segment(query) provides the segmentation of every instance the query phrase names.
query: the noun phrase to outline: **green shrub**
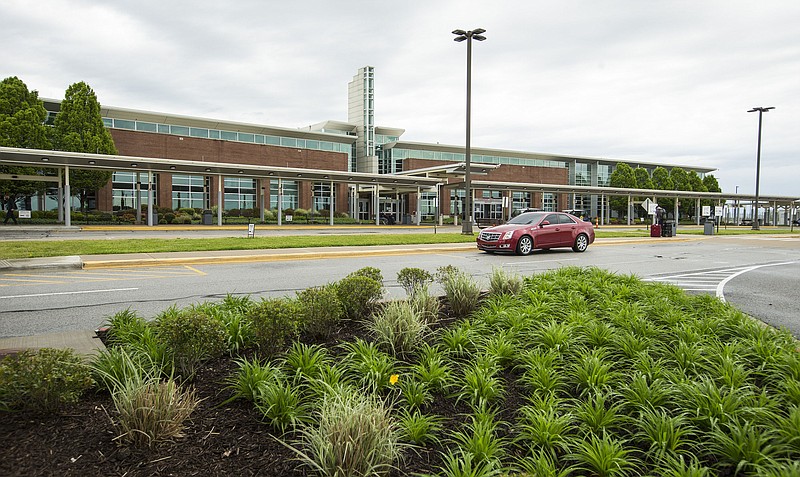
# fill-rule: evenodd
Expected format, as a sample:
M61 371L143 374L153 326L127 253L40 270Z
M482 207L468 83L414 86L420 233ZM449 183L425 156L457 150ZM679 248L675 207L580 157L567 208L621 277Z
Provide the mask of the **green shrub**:
M0 409L7 410L23 409L46 412L55 412L65 405L77 402L82 393L93 385L89 368L73 350L44 348L37 351L26 350L16 355L4 357L0 363Z
M298 321L301 311L299 303L295 300L287 298L270 298L263 300L250 309L247 316L252 323L255 334L256 342L262 351L271 356L284 350L287 344L298 337L299 325Z
M299 428L301 437L297 442L295 450L301 462L322 476L387 476L401 455L402 447L400 443L401 430L391 416L391 409L381 400L373 396L351 391L342 391L326 395L322 402L314 423Z
M366 276L352 275L337 282L336 286L337 294L342 305L345 317L352 319L360 319L368 315L370 309L374 303L382 297L383 293L383 288L382 283Z
M423 269L412 267L405 267L398 272L397 277L397 281L404 289L410 297L416 290L421 287L425 287L433 281L433 277L430 273Z
M408 301L393 301L388 303L378 314L373 316L367 327L374 337L377 344L385 350L397 357L403 357L409 355L423 342L429 331L425 321Z
M339 323L344 313L342 304L337 293L337 288L334 283L323 286L309 288L297 293L297 301L300 306L300 327L301 331L313 337L327 338L332 334Z
M205 361L219 356L227 350L227 335L225 327L221 321L204 313L189 309L178 312L171 309L159 315L156 319L158 335L172 354L175 366L180 373L185 377L193 376L198 366Z
M418 410L414 410L413 413L406 410L402 410L400 416L400 424L404 439L416 445L425 445L429 443L439 443L437 433L442 430L441 418L434 415L424 415Z
M349 274L347 277L362 276L368 277L382 284L383 278L382 272L377 268L368 266L357 270Z

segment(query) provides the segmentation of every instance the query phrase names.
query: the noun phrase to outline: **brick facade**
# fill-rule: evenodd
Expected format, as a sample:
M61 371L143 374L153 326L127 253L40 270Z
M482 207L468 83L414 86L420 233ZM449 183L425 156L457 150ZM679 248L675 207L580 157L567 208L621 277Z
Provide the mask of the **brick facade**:
M258 165L342 171L348 170L347 155L343 153L220 140L199 138L116 129L109 129L120 155L210 162L231 164ZM172 175L168 173L159 173L159 183L157 203L164 207L172 207ZM335 184L335 212L348 212L347 184ZM309 209L312 203L311 181L298 181L299 207ZM98 192L97 202L99 210L112 210L112 186L110 183ZM210 182L210 202L216 205L219 177L212 174ZM257 187L262 188L267 207L270 199L269 181L263 180ZM260 205L260 198L255 202Z

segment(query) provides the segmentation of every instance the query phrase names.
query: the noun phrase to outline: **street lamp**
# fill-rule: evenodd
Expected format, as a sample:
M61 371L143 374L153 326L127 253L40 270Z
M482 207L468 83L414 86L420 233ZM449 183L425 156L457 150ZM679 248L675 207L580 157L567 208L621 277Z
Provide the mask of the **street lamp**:
M459 29L453 31L452 33L458 36L453 40L457 42L467 41L467 59L466 94L466 133L465 156L465 216L462 225L462 234L467 235L473 235L472 222L472 216L473 210L471 184L470 163L470 141L471 119L471 44L473 39L477 41L482 41L487 38L481 35L487 30L479 28L471 31L466 31Z
M776 108L772 107L755 107L746 112L759 112L758 142L757 157L756 183L755 194L755 202L754 206L752 230L759 230L760 228L758 221L759 193L760 165L761 141L762 116L764 112L768 112L768 111Z

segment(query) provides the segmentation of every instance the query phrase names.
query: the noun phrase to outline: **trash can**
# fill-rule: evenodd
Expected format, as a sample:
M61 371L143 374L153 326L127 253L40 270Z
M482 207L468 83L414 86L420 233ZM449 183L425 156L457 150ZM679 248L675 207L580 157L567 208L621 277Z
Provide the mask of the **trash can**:
M714 235L714 221L710 219L707 219L704 224L704 235Z
M205 225L212 225L212 216L212 211L210 210L203 210L202 217L202 224Z
M661 237L661 225L657 224L652 224L650 230L650 236L653 237Z
M402 219L402 224L405 225L411 225L412 223L412 218L410 214L403 214Z
M676 236L675 223L674 221L666 221L662 226L662 237L672 237Z

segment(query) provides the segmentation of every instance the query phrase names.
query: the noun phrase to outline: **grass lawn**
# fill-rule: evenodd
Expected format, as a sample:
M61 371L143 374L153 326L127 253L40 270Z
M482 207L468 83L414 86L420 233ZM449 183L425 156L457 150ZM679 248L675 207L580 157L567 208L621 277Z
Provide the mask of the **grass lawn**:
M428 244L451 243L470 243L475 241L475 236L466 236L459 233L421 233L417 234L315 235L246 238L236 237L193 239L122 239L110 241L105 240L17 241L4 241L0 250L0 259L31 258L76 255L89 255L196 251L274 249L324 247ZM621 229L609 230L600 228L595 231L598 238L649 237L649 229ZM777 234L789 233L789 229L763 229L757 232L747 228L721 228L717 234L722 235ZM680 227L679 234L703 235L703 229Z

